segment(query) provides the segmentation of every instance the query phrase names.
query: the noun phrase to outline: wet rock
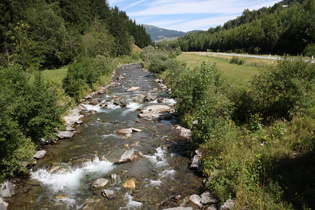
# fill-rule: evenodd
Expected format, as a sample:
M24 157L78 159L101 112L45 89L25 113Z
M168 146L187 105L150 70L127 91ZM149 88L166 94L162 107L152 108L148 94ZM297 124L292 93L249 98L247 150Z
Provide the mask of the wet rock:
M201 194L201 203L205 205L211 204L215 204L219 202L217 199L213 198L210 192L203 192L205 193Z
M173 114L167 113L163 114L160 116L161 121L162 120L172 120L173 118Z
M75 124L79 125L83 123L83 121L81 120L77 120L76 119Z
M158 92L158 88L155 88L151 90L150 89L149 93L157 93Z
M67 131L75 131L75 128L71 127L67 127L66 130Z
M176 130L177 129L180 130L180 135L182 138L189 139L192 137L192 133L190 129L187 129L181 126L177 126Z
M116 185L117 185L121 183L121 179L119 175L115 174L111 174L111 184Z
M37 151L33 157L37 159L41 159L45 157L46 153L46 151L44 150L39 150L41 151Z
M142 88L139 87L132 87L128 89L127 92L138 91Z
M90 102L91 105L97 105L99 102L100 101L96 98L93 98Z
M92 187L99 188L99 187L103 187L109 183L110 182L106 179L104 178L100 178L96 180L92 183Z
M73 137L74 133L69 131L59 131L59 133L57 135L58 138L63 139L69 139Z
M172 112L173 111L172 107L165 105L152 105L147 107L143 109L142 108L141 114L137 115L141 118L145 118L150 120L157 119L162 115L162 113L168 112Z
M193 195L191 195L189 199L191 202L199 206L200 207L202 207L201 198L199 195L195 194Z
M9 205L8 203L4 202L2 198L0 196L0 210L7 210L7 209Z
M171 208L163 209L164 210L193 210L193 208L191 207L173 207L175 208Z
M203 155L201 151L197 150L194 152L196 153L193 158L192 162L190 166L191 169L194 169L201 172L202 170L202 159Z
M120 135L124 135L128 137L131 137L132 133L132 128L126 128L128 129L124 129L116 130L116 133Z
M113 190L107 190L105 189L101 191L101 194L105 197L109 199L111 199L115 197L115 194Z
M142 130L137 128L132 128L132 131L135 132L142 132Z
M11 196L15 195L14 186L15 188L14 184L10 183L12 182L7 181L1 184L0 192L0 196L4 198L13 197Z
M130 179L126 181L123 185L124 188L133 189L137 188L136 187L136 180L134 179Z
M55 199L62 200L70 199L69 198L69 196L65 195L57 195L56 194Z
M135 102L137 102L141 103L145 102L146 96L144 95L138 95L138 96Z
M235 201L232 199L228 199L220 208L220 210L229 210L233 209L234 205L235 205Z
M132 149L128 150L126 150L123 154L118 162L115 163L120 163L131 162L134 158L134 150Z

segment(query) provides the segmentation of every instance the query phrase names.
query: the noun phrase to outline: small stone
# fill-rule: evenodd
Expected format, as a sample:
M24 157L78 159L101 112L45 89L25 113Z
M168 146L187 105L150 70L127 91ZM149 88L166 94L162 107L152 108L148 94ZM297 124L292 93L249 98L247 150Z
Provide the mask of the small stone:
M141 89L140 87L132 87L128 89L127 92L137 91Z
M200 207L202 207L201 198L199 195L195 194L193 195L191 195L189 199L190 199L191 202L199 206Z
M69 131L60 131L57 136L58 136L58 138L62 139L67 138L65 139L69 139L73 137L74 133Z
M13 197L11 196L15 195L14 186L15 188L14 184L10 183L12 182L7 181L5 182L1 185L0 192L0 196L4 197L2 198Z
M3 200L0 196L0 210L7 210L9 204L3 201Z
M75 123L76 124L80 125L81 124L84 122L81 120L76 120Z
M120 163L131 162L134 158L134 150L132 149L128 150L126 150L123 154L118 162L115 163Z
M135 132L142 132L142 130L137 128L132 128L132 131Z
M235 201L231 199L228 199L220 208L220 210L229 210L233 209L234 205L235 205Z
M205 205L210 204L215 204L219 202L217 199L213 198L210 192L204 192L201 196L201 203Z
M134 179L130 179L126 181L123 185L124 188L135 189L136 187L136 183L135 185L136 180Z
M109 199L111 199L115 197L114 191L112 190L104 190L106 189L102 190L101 194L105 197Z
M103 187L109 183L110 182L106 179L104 178L100 178L96 180L92 183L92 187L99 188L99 187Z
M124 129L116 130L116 133L122 135L130 136L132 133L132 128L126 128L128 129Z
M45 154L46 156L46 151L44 150L39 150L41 151L37 151L33 157L37 159L41 159L44 158Z

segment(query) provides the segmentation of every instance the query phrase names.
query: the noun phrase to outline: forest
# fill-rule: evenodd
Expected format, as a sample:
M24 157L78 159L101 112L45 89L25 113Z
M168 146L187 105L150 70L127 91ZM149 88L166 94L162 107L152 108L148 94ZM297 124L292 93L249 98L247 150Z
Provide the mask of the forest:
M303 0L301 1L291 0L280 2L271 7L250 11L246 9L241 16L233 20L228 21L222 26L218 26L215 28L209 28L208 31L190 33L172 42L166 42L162 44L175 48L179 46L182 51L201 51L224 52L250 53L253 54L274 54L283 55L285 54L294 55L315 56L315 1L311 0Z
M112 72L116 66L115 59L132 55L132 48L135 44L140 47L145 47L151 43L150 36L146 33L145 28L129 18L125 12L116 8L110 8L105 0L28 0L24 1L16 0L2 0L0 4L0 125L0 160L0 181L15 174L27 170L25 167L37 148L44 142L52 141L56 138L54 132L63 128L61 117L64 112L86 94L96 89L98 85L103 84L106 79L110 79ZM54 69L65 65L69 69L61 87L57 84L44 79L41 73L43 69Z

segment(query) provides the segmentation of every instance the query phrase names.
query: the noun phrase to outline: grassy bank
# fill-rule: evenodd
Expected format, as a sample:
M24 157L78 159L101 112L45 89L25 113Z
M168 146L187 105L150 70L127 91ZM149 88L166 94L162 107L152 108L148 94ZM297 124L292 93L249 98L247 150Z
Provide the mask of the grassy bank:
M207 187L222 203L229 198L236 200L235 209L310 209L315 208L314 199L315 195L314 178L315 167L313 163L315 159L315 108L314 104L315 74L315 66L300 59L285 59L274 64L269 64L264 67L246 64L239 65L222 58L213 58L197 55L183 54L176 58L180 61L187 61L186 65L180 62L158 73L163 76L168 84L172 89L172 96L179 99L178 110L181 124L193 129L193 142L204 152L203 163L204 173L208 175ZM161 64L156 61L152 64Z
M203 62L208 62L215 63L217 68L227 80L230 84L232 84L236 86L246 87L253 76L260 74L260 73L263 69L267 67L267 65L248 65L250 64L244 65L237 65L229 63L229 62L232 57L231 55L231 58L221 57L216 57L194 53L183 53L177 57L177 60L187 63L187 67L189 68L193 68L194 66L199 65ZM247 59L246 62L250 62Z

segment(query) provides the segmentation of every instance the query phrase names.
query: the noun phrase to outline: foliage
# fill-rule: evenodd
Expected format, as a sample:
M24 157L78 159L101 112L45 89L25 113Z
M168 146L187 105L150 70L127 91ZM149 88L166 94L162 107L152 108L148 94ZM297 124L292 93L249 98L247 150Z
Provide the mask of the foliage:
M246 62L242 59L241 59L238 57L233 56L229 63L241 65L245 63Z
M33 76L29 73L24 72L21 66L16 65L0 69L0 86L1 84L0 99L1 108L0 121L1 127L0 138L2 143L1 152L1 177L4 174L12 174L15 170L20 168L22 161L28 161L34 150L34 145L39 144L41 137L52 141L55 137L54 133L56 128L60 128L62 125L60 116L65 111L66 105L61 105L59 102L60 95L62 94L59 89L50 83L42 79L40 72L38 72Z
M281 61L275 66L253 79L249 87L245 89L232 89L226 88L224 79L220 77L214 65L204 63L190 70L184 67L168 71L165 81L171 86L173 96L178 97L179 101L178 111L180 115L181 123L193 129L193 139L204 153L203 164L204 173L210 177L207 183L207 187L222 203L229 198L234 198L236 202L235 209L301 209L314 208L313 196L315 192L312 187L314 180L312 174L315 169L313 165L315 144L314 137L315 124L314 105L314 64L298 59L287 58Z
M66 76L63 81L63 87L66 93L67 94L75 99L75 101L79 101L84 95L91 91L95 90L95 84L99 83L102 76L107 75L111 75L113 68L110 57L98 56L96 58L92 58L86 57L81 58L76 62L70 65Z
M264 7L258 10L249 11L245 9L241 16L233 20L226 22L223 26L219 26L215 28L211 28L207 31L189 33L172 42L165 42L165 44L180 47L182 51L199 51L226 52L251 53L256 54L260 53L273 54L301 54L308 45L315 42L314 29L314 16L315 8L313 0L305 0L303 1L291 1L288 7L283 7L284 3L278 3L273 6L268 8Z

